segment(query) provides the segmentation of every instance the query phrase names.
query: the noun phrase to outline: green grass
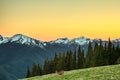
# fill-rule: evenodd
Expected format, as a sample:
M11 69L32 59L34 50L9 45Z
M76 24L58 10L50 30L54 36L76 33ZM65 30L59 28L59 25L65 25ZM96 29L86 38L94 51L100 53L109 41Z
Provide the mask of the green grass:
M40 76L38 76L30 78L22 79L23 80L120 80L120 64L118 65L106 66L102 67L98 67L85 69L77 70L67 71L64 73L65 74L61 76L56 74L57 73L51 74Z

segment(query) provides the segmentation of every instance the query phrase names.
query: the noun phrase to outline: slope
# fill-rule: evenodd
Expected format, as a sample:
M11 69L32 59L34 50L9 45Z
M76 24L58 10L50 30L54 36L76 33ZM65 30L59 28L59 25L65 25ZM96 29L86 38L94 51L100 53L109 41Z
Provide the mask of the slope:
M56 74L51 74L40 76L30 78L22 79L23 80L120 80L120 63L119 65L115 65L100 67L90 68L78 70L68 71L65 72L64 75L61 76Z

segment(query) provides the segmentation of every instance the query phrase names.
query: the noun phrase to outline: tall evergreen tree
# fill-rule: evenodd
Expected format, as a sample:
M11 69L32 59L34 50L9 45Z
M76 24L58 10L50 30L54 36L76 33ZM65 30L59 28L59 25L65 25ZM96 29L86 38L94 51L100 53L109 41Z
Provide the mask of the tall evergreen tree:
M37 75L41 76L42 74L42 68L38 63L37 70Z
M52 61L49 61L49 68L48 66L49 70L48 68L49 72L50 73L54 73L55 72L54 65L54 60L50 60Z
M49 72L49 63L47 58L44 63L43 72L43 74L48 74Z
M35 63L33 63L32 75L33 76L37 76L37 64Z
M67 71L70 70L70 56L69 58L70 52L68 50L66 53L65 64L66 62L65 67L66 72Z
M98 48L97 56L96 61L96 66L102 66L106 64L105 61L104 52L104 48L102 44L102 41L100 39L100 44Z
M80 69L84 67L84 51L85 50L81 49L80 45L78 48L78 54L77 52L78 57L77 64L77 69Z
M89 42L88 47L87 55L85 61L85 66L83 66L87 68L92 66L92 61L91 63L93 52L93 51L92 47L91 42Z
M92 58L91 63L92 66L96 66L98 54L99 50L98 43L95 43L94 50L93 49L93 54Z
M120 64L120 57L116 60L115 64Z
M26 78L32 77L31 76L31 74L29 66L27 68L27 73Z
M112 43L109 37L108 44L108 50L109 62L110 66L112 63Z
M79 45L77 53L77 68L78 70L81 66L81 47Z
M69 52L69 63L70 69L68 70L72 70L73 68L73 54L71 50Z
M61 63L62 61L61 67L64 71L65 69L65 63L66 65L65 60L65 55L66 57L65 53L63 53L62 57L61 61L62 59Z
M82 48L81 57L81 67L79 68L84 68L85 62L85 58L84 54L85 54L84 50Z
M56 71L57 70L57 66L58 64L59 58L57 54L58 53L55 53L54 60L54 70Z
M76 51L75 49L73 56L72 60L73 58L72 63L73 69L76 69L77 67L77 62L76 55Z

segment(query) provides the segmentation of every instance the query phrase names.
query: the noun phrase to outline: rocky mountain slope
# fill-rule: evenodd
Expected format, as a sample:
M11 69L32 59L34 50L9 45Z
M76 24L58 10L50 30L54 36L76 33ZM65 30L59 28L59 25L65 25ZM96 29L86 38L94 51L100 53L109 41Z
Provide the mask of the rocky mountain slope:
M2 37L0 34L0 80L16 80L16 79L25 77L26 69L28 65L32 66L33 63L39 63L43 65L44 60L47 58L49 58L49 59L54 57L54 53L57 52L64 52L68 50L72 50L74 51L79 45L86 51L87 51L87 47L89 42L91 42L94 47L94 45L97 41L98 44L100 41L100 39L91 39L83 37L76 38L72 39L64 38L60 38L53 41L47 42L39 40L34 39L24 35L20 34L17 34L11 37ZM112 40L113 44L117 45L119 44L120 46L120 39ZM107 44L107 41L103 41L103 46L106 42Z

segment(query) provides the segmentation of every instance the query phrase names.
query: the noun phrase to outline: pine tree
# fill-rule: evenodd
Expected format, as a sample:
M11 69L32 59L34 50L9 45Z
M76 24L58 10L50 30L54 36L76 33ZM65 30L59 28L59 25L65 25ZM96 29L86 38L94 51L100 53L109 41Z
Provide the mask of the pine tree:
M54 60L50 60L49 63L49 68L48 66L49 73L54 73L55 72L54 67Z
M103 52L103 56L105 65L109 65L109 57L108 54L109 56L108 51L108 47L106 43L105 43Z
M37 71L37 75L41 76L42 74L42 69L40 65L38 63L38 65L37 68L38 66Z
M91 62L91 64L93 67L97 65L97 59L99 50L98 43L95 43L94 50L93 49L93 54Z
M77 67L77 62L76 55L76 51L75 49L73 56L72 60L73 58L72 63L73 68L71 69L76 69Z
M55 72L57 70L57 66L59 59L57 53L55 53L54 60L54 67L53 65Z
M66 62L65 67L66 72L67 71L70 70L70 52L68 50L66 53L65 64Z
M108 44L108 51L109 61L109 65L113 64L112 63L112 43L109 37Z
M69 56L69 63L70 69L68 70L72 70L73 68L73 55L72 57L73 54L71 50L70 49Z
M102 66L106 64L105 61L104 52L104 48L102 44L102 41L100 39L100 46L99 44L97 55L98 53L96 60L96 66Z
M63 60L59 58L59 60L57 64L57 69L55 70L59 71L63 69L62 66L62 62Z
M119 44L117 44L116 51L116 59L118 60L116 60L115 64L120 64L120 49Z
M27 73L26 78L32 77L31 76L31 74L29 66L27 68Z
M61 66L62 70L65 70L65 63L66 65L65 60L65 56L66 56L64 52L61 59L61 64L62 62Z
M35 63L33 63L32 75L33 76L37 76L37 64Z
M84 68L85 62L85 58L84 54L85 54L84 50L82 48L81 57L81 67L79 68Z
M77 69L80 69L84 67L84 52L83 48L81 52L81 47L79 45L78 50L78 54L77 52L78 57L77 64Z
M91 42L89 42L87 54L85 61L85 66L83 66L87 68L92 66L92 61L91 63L93 52L93 51L92 47Z
M49 73L49 66L48 59L46 59L44 63L43 72L44 75Z
M120 56L115 63L118 64L120 64Z

